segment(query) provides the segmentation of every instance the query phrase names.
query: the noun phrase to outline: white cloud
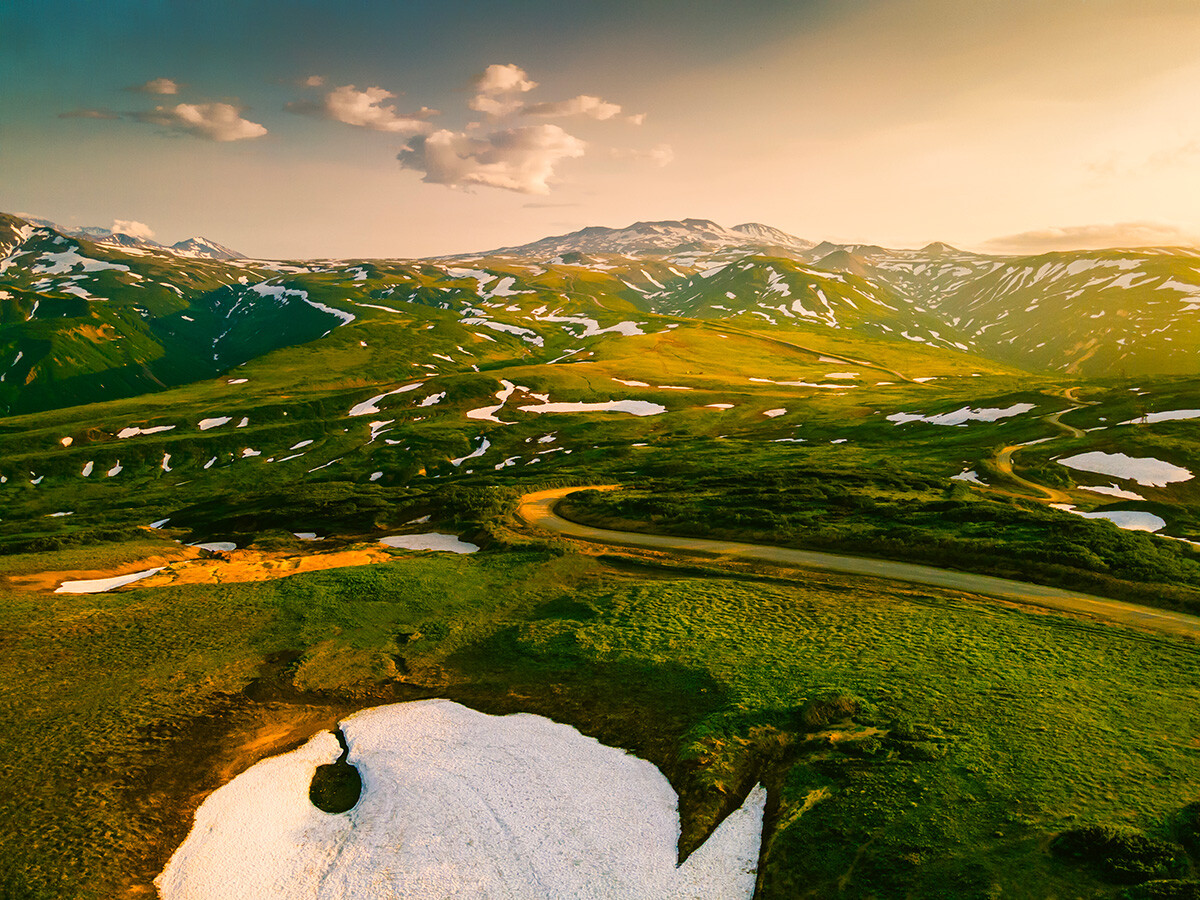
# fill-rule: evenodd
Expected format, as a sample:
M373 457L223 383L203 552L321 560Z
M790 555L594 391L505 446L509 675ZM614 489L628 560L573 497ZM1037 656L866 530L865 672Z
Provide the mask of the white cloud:
M609 120L621 112L621 106L591 95L580 95L567 100L555 102L546 102L527 105L522 108L522 112L526 115L544 117L563 117L581 115L600 120Z
M495 117L501 117L521 110L524 104L517 95L530 91L537 86L537 82L528 79L526 71L513 64L492 64L480 75L476 76L473 82L478 94L467 103L470 109Z
M1200 237L1176 226L1164 223L1142 221L1078 226L1056 227L1028 231L996 238L985 241L982 248L994 251L1020 253L1038 253L1054 251L1155 246L1200 246Z
M124 234L132 237L146 239L153 239L154 233L146 224L132 220L114 220L110 230L114 233Z
M675 156L673 149L669 144L661 143L645 150L625 149L614 149L610 151L612 156L619 159L629 159L647 161L660 167L666 166L674 160Z
M394 105L383 102L396 97L392 93L378 86L359 91L351 84L331 90L320 104L307 101L286 104L288 111L304 114L320 116L347 124L379 131L409 135L427 132L431 127L426 120L439 112L423 107L415 113L399 115Z
M536 87L538 83L528 79L527 73L521 68L513 64L492 64L480 75L476 76L473 83L478 93L493 96L514 93L525 93Z
M160 77L151 80L141 85L129 88L132 91L162 95L176 95L179 91L179 84L171 79Z
M195 104L179 104L173 107L156 107L154 111L134 113L133 117L140 121L159 125L173 131L190 134L219 142L228 142L259 137L268 133L267 129L260 124L242 118L240 108L227 103L211 102Z
M325 77L318 75L313 75L306 78L303 82L305 86L314 87L322 87L325 83Z
M440 130L426 136L417 136L397 157L403 167L423 172L423 182L455 186L482 185L525 193L544 194L549 192L549 180L554 176L554 167L560 160L582 156L586 144L555 125L541 124L496 131L482 137L475 137L465 133Z

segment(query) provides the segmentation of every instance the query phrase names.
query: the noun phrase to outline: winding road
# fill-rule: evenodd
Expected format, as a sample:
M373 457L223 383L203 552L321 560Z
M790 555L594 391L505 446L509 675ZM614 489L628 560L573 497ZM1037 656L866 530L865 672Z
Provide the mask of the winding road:
M1173 635L1200 637L1200 617L1142 606L1070 590L923 565L765 545L602 529L566 520L555 512L556 503L568 494L584 490L613 490L619 485L558 488L524 495L519 502L518 515L527 524L574 539L598 544L654 549L676 554L700 554L807 567L849 574L888 579L989 596L1025 605L1078 614Z

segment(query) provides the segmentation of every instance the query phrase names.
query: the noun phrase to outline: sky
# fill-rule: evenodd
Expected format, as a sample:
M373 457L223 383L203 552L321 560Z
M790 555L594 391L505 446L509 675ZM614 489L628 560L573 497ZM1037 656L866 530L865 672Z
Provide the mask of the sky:
M809 239L917 247L934 240L997 253L1200 241L1200 3L1195 0L614 0L603 2L464 0L235 0L6 0L0 4L0 211L44 217L68 226L104 225L169 243L198 234L260 258L411 257L485 250L596 225L623 226L639 220L708 218L724 225L758 221Z

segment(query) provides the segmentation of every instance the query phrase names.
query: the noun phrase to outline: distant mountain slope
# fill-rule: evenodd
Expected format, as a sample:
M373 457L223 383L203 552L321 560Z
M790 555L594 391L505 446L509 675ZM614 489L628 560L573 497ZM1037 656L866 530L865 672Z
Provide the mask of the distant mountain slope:
M226 259L238 259L245 258L243 254L203 237L192 237L167 246L148 238L139 237L97 226L74 228L66 227L45 219L35 218L25 218L29 224L50 229L68 237L87 240L101 244L131 248L145 248L166 250L189 258Z
M536 362L585 358L617 336L667 332L690 319L734 322L740 330L830 333L975 355L1026 370L1092 375L1200 373L1200 253L1188 250L1085 251L1029 257L991 257L935 243L918 250L890 250L873 245L812 244L757 223L730 229L699 219L639 223L624 229L592 228L488 255L411 261L338 260L280 263L242 259L214 242L193 238L170 249L118 235L100 243L11 216L0 216L0 416L127 396L212 377L276 349L314 342L348 324L366 345L385 327L417 355L475 344L476 365L499 359Z
M624 228L593 226L569 234L549 237L528 244L491 251L485 255L508 255L547 259L573 252L630 255L659 255L734 249L752 252L773 248L801 251L811 248L813 243L767 226L751 223L726 228L706 219L685 219L650 222L637 222Z

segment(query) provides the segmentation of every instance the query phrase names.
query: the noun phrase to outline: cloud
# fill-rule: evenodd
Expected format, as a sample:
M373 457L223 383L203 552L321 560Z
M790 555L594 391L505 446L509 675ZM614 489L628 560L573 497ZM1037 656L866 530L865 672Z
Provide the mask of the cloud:
M524 115L543 117L563 117L580 115L600 120L609 120L621 112L621 106L591 95L580 95L564 101L538 103L523 106L521 111Z
M625 149L614 149L610 151L612 156L619 159L629 159L649 162L659 167L663 167L673 162L675 156L673 148L669 144L661 143L645 150Z
M106 120L113 120L120 119L121 115L110 109L106 108L97 109L83 108L82 107L70 111L59 113L58 118L66 119L71 118L80 118Z
M325 83L325 77L318 75L312 75L303 80L303 85L311 87L322 87Z
M132 92L146 93L160 95L178 95L180 84L171 79L159 77L140 85L132 86L126 89Z
M1177 226L1163 223L1141 221L1119 223L1045 228L994 238L983 243L982 247L987 250L1016 253L1039 253L1052 251L1157 246L1194 246L1200 244L1200 237L1188 233Z
M110 229L113 233L124 234L132 237L146 239L153 239L155 233L146 224L132 220L114 220Z
M470 109L496 117L500 117L521 110L524 105L517 95L527 92L536 87L538 83L528 79L526 71L513 64L493 64L488 66L484 72L473 79L473 84L478 94L467 103Z
M527 202L522 204L522 208L529 209L545 209L568 208L581 207L583 204L579 202Z
M172 131L189 134L219 142L228 142L256 138L267 134L267 129L260 124L242 118L240 108L227 103L210 102L195 104L179 104L173 107L160 106L151 111L130 114L138 121L159 125Z
M391 99L396 95L380 87L371 87L359 92L352 84L336 88L328 93L320 103L305 101L290 103L284 107L291 112L322 117L347 124L379 131L409 135L427 132L432 128L426 120L440 112L423 107L415 113L400 115L392 104L383 104L387 100Z
M465 133L440 130L426 136L415 137L397 157L402 167L422 172L424 182L454 187L482 185L524 193L544 194L549 192L549 179L553 178L555 166L560 160L582 156L586 144L555 125L540 124L495 131L483 137L474 137Z

